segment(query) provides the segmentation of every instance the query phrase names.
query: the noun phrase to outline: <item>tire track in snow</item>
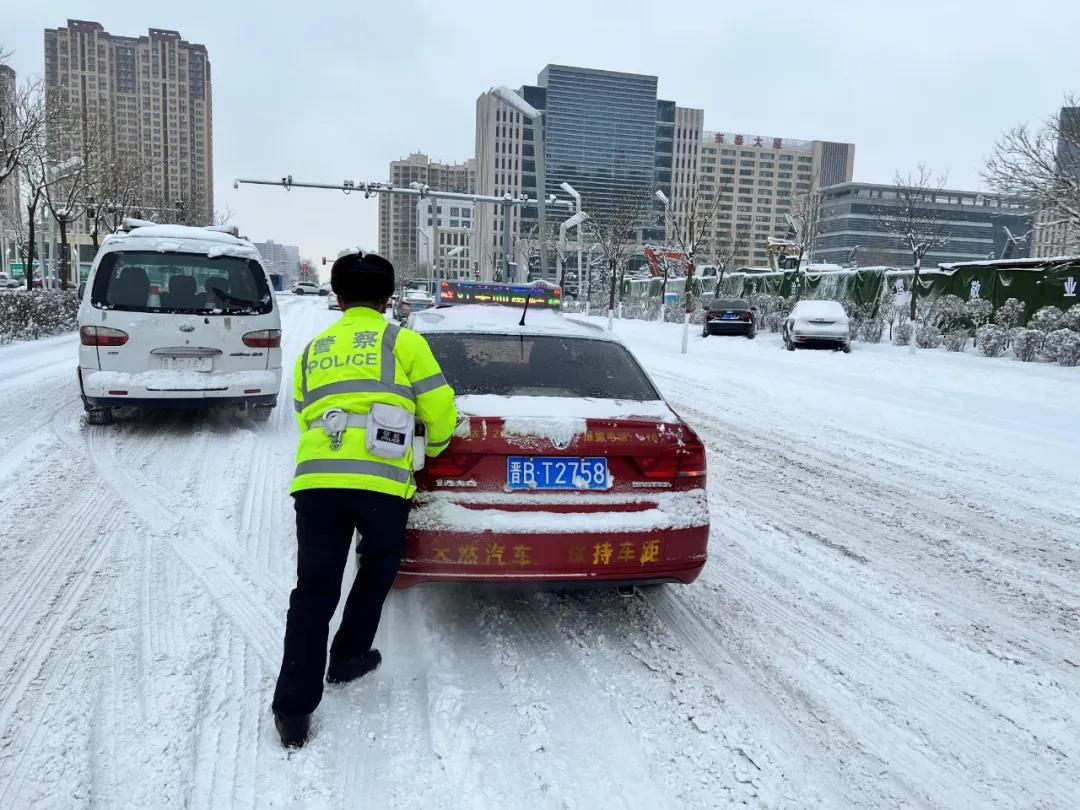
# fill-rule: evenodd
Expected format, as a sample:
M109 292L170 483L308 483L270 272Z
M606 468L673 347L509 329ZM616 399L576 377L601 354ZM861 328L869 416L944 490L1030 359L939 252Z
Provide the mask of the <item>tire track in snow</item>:
M26 764L45 726L44 716L64 709L63 702L55 699L55 692L64 690L60 683L72 668L77 668L84 657L73 653L79 648L96 643L96 639L87 639L74 632L61 639L72 620L84 605L84 596L114 544L119 520L116 515L102 527L106 531L81 563L68 572L64 592L52 603L48 617L39 628L31 644L25 649L19 671L0 701L0 749L8 748L23 730L29 730L29 737L21 742L10 765L8 781L0 781L0 806L18 807L18 795L24 781L30 774ZM21 713L27 700L26 715L18 724L12 718Z
M121 469L112 452L104 426L88 427L82 437L82 449L87 450L101 480L156 534L161 537L171 550L207 590L221 611L243 631L260 657L269 662L277 657L284 626L282 619L257 596L263 590L237 563L215 549L221 544L204 532L198 522L198 515L180 514L171 510L162 499L153 497L159 490L143 481L127 476ZM75 450L80 449L79 437L71 435L58 426L57 431L63 441ZM277 604L284 604L283 596Z

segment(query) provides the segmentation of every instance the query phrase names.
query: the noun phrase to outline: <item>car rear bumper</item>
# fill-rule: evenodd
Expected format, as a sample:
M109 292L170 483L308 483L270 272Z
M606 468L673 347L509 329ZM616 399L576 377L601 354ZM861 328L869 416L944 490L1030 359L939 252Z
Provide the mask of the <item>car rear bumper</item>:
M847 345L850 341L850 335L846 333L840 334L807 334L791 333L790 338L792 342L798 345L817 345L833 347Z
M87 404L94 407L132 406L185 407L201 407L240 404L257 404L268 405L276 402L280 386L281 370L243 371L223 373L173 372L152 372L135 373L98 371L79 368L79 378L82 397Z
M662 582L692 583L706 563L709 526L705 526L649 532L563 533L448 532L410 529L406 538L406 550L395 584L396 589L431 582L465 582L514 585L533 584L586 585L593 584L617 585ZM522 519L528 521L528 513L521 513Z
M733 321L713 320L705 323L704 328L710 334L745 334L754 330L753 323L742 321Z

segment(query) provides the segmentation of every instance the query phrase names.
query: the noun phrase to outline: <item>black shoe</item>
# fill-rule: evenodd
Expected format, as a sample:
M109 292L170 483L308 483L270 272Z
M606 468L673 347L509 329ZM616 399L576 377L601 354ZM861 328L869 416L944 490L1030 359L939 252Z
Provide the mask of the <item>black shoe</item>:
M303 747L308 739L311 715L307 714L291 715L279 715L275 713L275 725L284 748L294 749Z
M377 649L372 649L358 656L338 659L331 659L326 678L327 682L333 684L340 684L347 683L378 669L381 663L381 655Z

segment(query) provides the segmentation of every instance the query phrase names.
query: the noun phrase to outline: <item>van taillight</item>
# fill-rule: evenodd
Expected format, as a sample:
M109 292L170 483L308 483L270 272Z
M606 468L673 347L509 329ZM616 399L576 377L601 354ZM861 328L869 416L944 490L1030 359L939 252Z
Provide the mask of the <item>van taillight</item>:
M90 346L120 346L125 345L129 338L128 334L120 330L101 326L84 326L79 329L81 345Z
M271 329L269 330L262 330L246 333L242 339L244 344L249 347L258 348L279 348L281 343L281 330L277 329Z

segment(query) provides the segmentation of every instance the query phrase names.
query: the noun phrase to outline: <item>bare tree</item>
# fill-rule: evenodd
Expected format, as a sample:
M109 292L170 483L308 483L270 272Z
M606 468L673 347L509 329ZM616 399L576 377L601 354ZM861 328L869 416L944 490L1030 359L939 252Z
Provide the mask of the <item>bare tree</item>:
M821 194L815 190L797 192L789 200L789 212L785 215L789 229L788 239L797 250L796 275L796 300L800 299L804 284L805 271L804 262L808 264L812 259L817 239L820 233L822 215Z
M591 236L608 274L609 287L608 317L610 322L615 306L616 289L621 286L622 275L626 263L638 245L641 229L646 219L648 208L648 197L645 193L624 192L616 198L613 209L609 211L590 211L588 218L582 225Z
M1048 119L1041 128L1033 128L1024 123L1008 130L996 144L982 175L997 193L1030 199L1044 216L1037 218L1035 226L1036 231L1066 224L1071 241L1066 250L1080 249L1080 98L1067 97L1059 115Z
M86 214L89 225L89 232L94 248L98 247L101 233L110 234L116 232L122 225L124 218L141 214L150 176L156 167L156 163L132 154L119 153L111 159L98 161L92 168L96 175L93 182L94 195L86 200Z
M945 246L949 240L947 222L942 219L940 209L933 205L947 183L945 175L933 180L930 170L921 163L915 172L904 176L897 173L895 181L896 200L894 205L882 207L877 214L880 227L897 238L911 254L913 273L910 296L910 318L913 323L917 318L917 302L922 261L928 251Z
M97 185L101 175L99 168L107 159L108 134L102 121L87 115L84 111L59 101L51 102L47 100L45 125L46 133L46 149L39 155L40 173L44 180L42 187L42 201L57 224L60 235L61 249L57 274L64 290L70 282L70 255L68 243L69 228L82 214L88 201L95 196Z
M3 254L0 258L0 269L6 269L7 233L12 226L18 228L20 218L15 205L18 196L14 191L19 181L19 169L31 156L41 139L43 127L43 102L40 82L30 81L16 87L11 91L0 84L0 190L6 186L12 189L10 211L14 216L15 222L11 223L5 221L9 212L0 203L0 250ZM4 65L11 54L0 47L0 66Z
M750 229L748 225L736 225L734 235L724 234L715 242L711 259L718 269L717 291L718 293L726 273L733 268L736 258L745 252L750 242Z

